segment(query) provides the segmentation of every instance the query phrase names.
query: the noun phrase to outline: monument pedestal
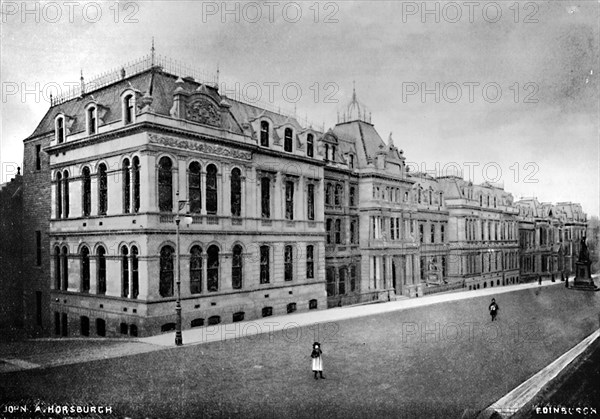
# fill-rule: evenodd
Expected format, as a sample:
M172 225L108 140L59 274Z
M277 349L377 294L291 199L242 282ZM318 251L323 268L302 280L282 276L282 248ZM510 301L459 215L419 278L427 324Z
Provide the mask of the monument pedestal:
M576 264L576 276L572 288L577 290L581 290L596 291L600 290L595 284L593 279L591 276L591 261L579 262L579 260Z

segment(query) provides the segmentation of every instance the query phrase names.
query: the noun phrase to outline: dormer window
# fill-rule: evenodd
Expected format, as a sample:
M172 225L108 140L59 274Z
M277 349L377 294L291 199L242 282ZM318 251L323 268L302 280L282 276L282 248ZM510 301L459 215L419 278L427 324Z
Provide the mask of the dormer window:
M90 105L92 106L89 106L86 113L87 121L87 131L88 135L92 135L96 133L97 131L97 107L94 105Z
M312 157L313 157L314 153L314 138L313 134L308 134L307 139L307 156Z
M329 159L329 144L325 144L325 161L328 161Z
M355 155L351 154L349 156L349 167L352 169L354 169L354 156Z
M291 128L286 128L284 132L284 151L288 152L292 152L293 147L293 143L292 139L293 137L293 133Z
M60 115L55 120L55 137L58 144L63 143L65 140L65 120L64 116Z
M335 161L336 149L335 145L332 145L331 161Z
M264 147L268 147L269 145L269 123L266 121L261 121L260 128L261 126L260 133L260 145Z
M135 102L133 94L128 94L124 96L122 105L123 111L123 120L125 125L133 123L135 119L135 114L134 109Z

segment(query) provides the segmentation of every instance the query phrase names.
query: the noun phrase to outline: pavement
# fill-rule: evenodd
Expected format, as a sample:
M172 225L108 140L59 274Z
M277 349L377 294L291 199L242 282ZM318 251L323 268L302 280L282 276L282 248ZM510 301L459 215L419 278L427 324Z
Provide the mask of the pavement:
M502 294L527 289L535 289L552 286L564 288L564 282L544 281L541 286L537 283L518 284L468 291L449 292L411 299L405 298L395 301L342 307L325 310L318 310L228 324L216 325L182 331L184 346L200 345L207 343L240 338L294 328L339 321L449 302L465 300L484 296L495 297ZM0 374L10 372L87 362L175 348L175 333L172 332L150 337L133 339L104 339L74 338L34 339L20 342L0 343ZM597 330L545 368L481 412L478 417L510 417L529 402L559 374L562 370L576 359L592 344L600 338L600 330Z

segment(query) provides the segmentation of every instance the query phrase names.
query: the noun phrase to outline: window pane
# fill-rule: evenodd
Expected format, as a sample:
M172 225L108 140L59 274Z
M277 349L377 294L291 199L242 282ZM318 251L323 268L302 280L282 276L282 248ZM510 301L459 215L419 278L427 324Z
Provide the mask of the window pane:
M202 251L199 246L195 246L191 248L190 263L190 292L193 294L201 293L202 289L202 257L201 255Z
M161 249L160 256L160 267L159 290L161 297L168 297L173 296L174 271L173 270L173 257L174 249L169 246L165 246Z
M211 164L207 167L206 184L206 209L208 214L217 214L217 170L216 166Z
M265 284L270 282L270 248L267 246L260 246L260 283Z
M230 200L231 206L231 212L232 216L241 216L241 173L239 169L236 168L231 171L231 196Z
M159 186L159 211L164 212L169 212L173 210L172 175L171 168L172 170L172 161L167 157L162 157L159 162L158 182Z
M261 212L262 218L270 218L270 179L267 177L263 177L261 180Z
M219 273L219 250L215 245L209 247L207 252L208 256L207 261L207 290L210 292L214 292L218 291Z

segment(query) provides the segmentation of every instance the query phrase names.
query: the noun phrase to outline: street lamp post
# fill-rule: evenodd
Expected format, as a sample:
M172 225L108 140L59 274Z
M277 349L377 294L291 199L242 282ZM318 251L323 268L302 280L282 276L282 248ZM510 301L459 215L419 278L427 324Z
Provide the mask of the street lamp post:
M183 345L182 331L181 300L181 295L180 288L181 290L180 261L180 238L179 229L181 220L180 215L180 211L188 201L177 199L177 210L175 219L176 229L176 283L177 289L176 312L176 324L175 345L179 346ZM183 217L187 224L191 224L193 219L190 217ZM179 191L176 192L177 198L179 197Z

